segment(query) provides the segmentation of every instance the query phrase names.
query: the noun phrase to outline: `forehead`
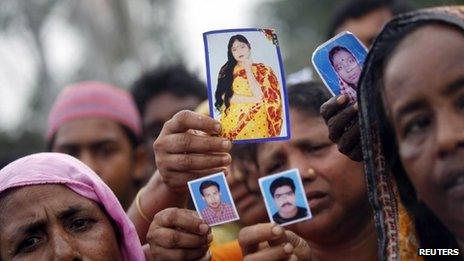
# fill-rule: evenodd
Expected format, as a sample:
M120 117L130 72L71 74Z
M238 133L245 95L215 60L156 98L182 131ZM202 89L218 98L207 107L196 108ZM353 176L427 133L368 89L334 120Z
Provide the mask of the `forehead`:
M55 144L57 145L65 143L91 143L101 141L99 140L113 139L115 140L128 139L125 135L120 125L114 121L104 118L85 118L83 119L78 119L70 121L62 125L57 132L55 136Z
M200 103L200 99L194 96L190 96L180 97L175 95L171 93L166 92L159 95L152 97L148 102L145 107L144 119L143 120L145 126L152 124L154 122L159 121L164 122L168 120L176 113L184 109L194 110L199 103Z
M18 223L25 222L32 219L43 218L46 214L51 215L67 209L71 206L79 205L84 208L95 210L99 209L96 203L79 195L65 186L66 185L50 184L45 185L36 185L17 188L7 191L5 195L0 198L0 219L1 227L13 227Z
M292 191L293 191L290 186L286 185L279 187L276 189L274 194L285 193Z
M232 45L232 47L237 47L242 45L246 45L247 44L239 41L240 40L235 40Z
M335 61L337 60L341 60L353 57L354 56L350 53L344 50L341 50L337 51L334 55L334 57L333 55Z
M291 146L295 143L302 140L314 142L321 142L328 141L328 129L322 117L320 116L309 116L300 111L296 109L290 109L291 137L291 139L287 141L280 141L274 142L262 143L258 145L258 158L264 159L278 150L287 147Z
M213 193L218 191L218 188L214 185L212 185L204 189L203 190L204 193Z
M453 27L436 24L421 27L412 32L399 43L386 66L384 76L387 98L391 102L399 100L406 99L412 95L428 95L433 93L437 86L445 86L448 80L458 75L462 76L464 65L464 52L461 51L464 44L464 34Z

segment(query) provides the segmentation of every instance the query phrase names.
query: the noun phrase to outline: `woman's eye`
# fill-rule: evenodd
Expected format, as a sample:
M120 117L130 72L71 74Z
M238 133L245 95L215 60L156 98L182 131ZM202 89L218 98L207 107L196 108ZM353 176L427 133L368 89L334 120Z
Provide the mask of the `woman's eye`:
M26 253L34 251L36 249L40 242L40 237L36 236L30 236L32 237L28 237L20 243L18 247L16 252L19 253Z
M78 218L73 220L70 226L70 229L74 231L84 231L91 227L91 226L94 222L93 220L89 219L82 218Z
M266 174L271 174L276 172L283 167L283 163L281 162L277 162L275 163L268 168L267 169Z
M406 137L411 135L418 134L425 130L426 127L430 125L430 121L429 117L424 116L420 116L414 118L407 123L406 124L404 130L404 134Z
M456 103L457 108L460 110L464 110L464 95L460 95L457 100Z
M329 146L331 144L319 144L321 145L316 145L306 146L302 148L305 153L312 154L317 153L321 151L325 148Z

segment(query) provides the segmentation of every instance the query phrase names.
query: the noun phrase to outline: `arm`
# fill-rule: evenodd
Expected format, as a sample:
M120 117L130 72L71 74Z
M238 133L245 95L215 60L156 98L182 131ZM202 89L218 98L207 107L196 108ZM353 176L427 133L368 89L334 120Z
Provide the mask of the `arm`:
M234 103L257 103L262 101L262 100L255 97L256 96L249 97L251 96L246 96L235 94L234 94L231 99L230 101Z
M252 68L252 61L249 59L245 61L244 60L243 64L247 77L248 82L250 87L251 92L253 93L253 97L259 101L263 99L263 93L260 85L256 79L253 73Z
M230 164L231 158L228 152L231 147L230 141L224 138L212 136L220 133L220 123L209 117L189 111L181 111L164 124L162 131L154 144L154 151L156 155L156 163L158 170L140 192L139 199L139 206L141 211L146 217L148 221L139 213L136 200L133 202L128 211L128 215L135 225L139 237L143 244L151 221L156 213L168 207L183 207L188 199L188 191L187 182L200 177L226 170L226 166Z

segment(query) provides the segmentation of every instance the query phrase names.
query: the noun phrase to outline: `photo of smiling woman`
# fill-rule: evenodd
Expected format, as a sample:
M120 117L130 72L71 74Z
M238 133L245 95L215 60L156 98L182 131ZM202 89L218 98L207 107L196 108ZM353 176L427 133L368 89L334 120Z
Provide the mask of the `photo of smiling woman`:
M283 121L282 110L282 97L280 91L280 84L272 68L262 63L254 62L251 56L251 46L247 38L240 34L232 36L229 40L227 48L227 61L221 68L219 72L217 86L214 96L215 99L214 106L221 114L220 120L222 127L222 136L232 140L255 139L276 137L280 135Z
M342 46L335 46L330 50L329 54L329 60L332 66L338 77L340 86L340 93L348 96L352 102L356 101L357 84L361 74L362 66L357 60L355 56L346 48Z

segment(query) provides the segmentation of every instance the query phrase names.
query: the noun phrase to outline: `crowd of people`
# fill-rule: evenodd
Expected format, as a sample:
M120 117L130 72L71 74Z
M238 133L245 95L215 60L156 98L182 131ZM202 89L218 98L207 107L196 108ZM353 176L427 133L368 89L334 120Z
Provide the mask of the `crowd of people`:
M344 94L332 97L323 83L312 81L287 86L291 136L290 140L243 144L234 144L222 135L225 125L209 116L205 84L181 65L162 68L143 74L134 84L130 92L106 83L91 81L75 83L64 88L56 99L50 112L46 131L47 151L17 159L0 170L0 260L294 260L423 260L437 258L437 254L423 257L418 249L446 249L448 254L440 258L462 260L464 248L464 91L464 6L438 7L413 11L395 1L349 0L337 7L329 27L329 38L344 30L352 31L370 50L360 75L356 103ZM257 179L289 169L299 169L312 219L284 226L269 221ZM211 227L193 208L187 184L191 180L224 171L240 218L237 222ZM218 183L204 181L199 190L204 197L222 191ZM283 186L295 191L292 180L283 178L270 188L272 196ZM233 108L234 90L222 102ZM285 220L283 212L275 212L279 219Z

